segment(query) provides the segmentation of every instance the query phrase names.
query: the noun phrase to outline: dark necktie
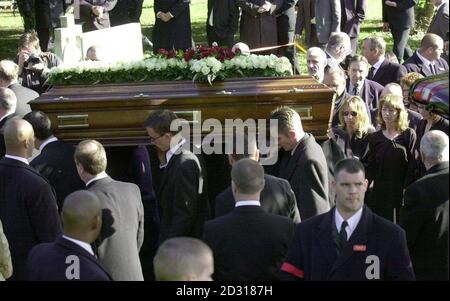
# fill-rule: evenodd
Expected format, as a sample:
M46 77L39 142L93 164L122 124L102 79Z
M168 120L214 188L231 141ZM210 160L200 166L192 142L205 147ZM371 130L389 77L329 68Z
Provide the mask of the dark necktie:
M338 235L338 252L339 256L341 254L343 249L347 242L347 233L345 229L348 225L348 222L344 220L341 225L341 228Z
M434 67L434 65L432 64L430 64L429 67L430 70L432 75L435 75L436 73Z
M353 89L353 95L358 96L359 94L358 85L355 85Z
M374 76L375 69L376 68L372 66L369 71L367 78L370 80L372 80Z

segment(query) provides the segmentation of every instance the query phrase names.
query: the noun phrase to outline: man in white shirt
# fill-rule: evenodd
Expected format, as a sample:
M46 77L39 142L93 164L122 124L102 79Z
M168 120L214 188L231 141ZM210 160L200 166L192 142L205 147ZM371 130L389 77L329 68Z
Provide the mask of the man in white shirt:
M179 130L173 130L170 125L179 120L176 114L168 110L160 110L151 114L144 123L151 143L157 150L161 168L163 172L159 187L155 189L157 193L158 200L161 207L161 223L159 239L159 245L168 238L180 236L186 236L200 238L202 233L203 223L209 218L210 213L206 181L206 171L202 161L187 148L184 140L181 136Z
M297 226L296 233L288 251L286 259L282 266L280 277L284 280L346 281L381 280L411 280L415 279L406 243L406 236L404 231L398 226L374 214L369 208L364 205L364 197L368 184L362 163L356 159L344 159L337 163L334 169L335 173L336 207L330 211L326 213L302 222Z
M28 281L66 281L70 280L91 281L108 281L112 280L110 276L97 260L90 244L94 242L100 232L102 225L102 208L99 199L91 192L85 190L82 190L71 193L65 200L61 216L63 221L64 229L64 234L56 239L54 243L39 244L32 249L28 257L27 274Z
M4 129L4 136L6 148L6 156L0 160L0 218L3 222L5 233L9 241L14 273L11 280L25 280L26 261L29 251L37 244L47 242L53 242L61 232L61 225L57 210L56 199L52 188L45 178L28 165L28 159L32 154L34 146L34 134L32 126L26 121L21 119L9 120Z
M444 50L444 43L443 39L439 36L432 33L428 33L422 39L420 48L409 59L404 62L404 66L405 66L408 72L416 72L421 74L425 77L444 73L449 71L449 67L446 61L441 56Z

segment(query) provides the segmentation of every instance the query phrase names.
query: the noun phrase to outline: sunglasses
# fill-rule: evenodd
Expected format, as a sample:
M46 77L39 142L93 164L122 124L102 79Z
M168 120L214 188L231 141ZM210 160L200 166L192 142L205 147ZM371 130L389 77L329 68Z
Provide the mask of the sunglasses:
M350 115L354 117L357 117L358 113L354 111L345 111L343 112L344 116L346 116Z

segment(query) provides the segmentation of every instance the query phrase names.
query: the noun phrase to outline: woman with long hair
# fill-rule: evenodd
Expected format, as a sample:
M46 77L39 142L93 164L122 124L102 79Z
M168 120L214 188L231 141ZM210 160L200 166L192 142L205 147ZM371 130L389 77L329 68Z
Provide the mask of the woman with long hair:
M414 180L414 170L415 164L414 151L416 140L416 134L414 130L408 127L408 116L401 96L387 94L383 96L380 101L377 119L380 126L380 130L372 134L369 143L368 166L367 175L370 183L373 182L373 189L369 199L368 204L376 214L394 222L399 220L399 213L402 202L404 189Z
M339 126L333 128L332 130L333 136L332 137L341 148L347 158L356 158L365 163L368 151L369 138L374 131L373 125L372 127L365 103L360 96L353 96L344 100L344 101L338 113L339 119Z

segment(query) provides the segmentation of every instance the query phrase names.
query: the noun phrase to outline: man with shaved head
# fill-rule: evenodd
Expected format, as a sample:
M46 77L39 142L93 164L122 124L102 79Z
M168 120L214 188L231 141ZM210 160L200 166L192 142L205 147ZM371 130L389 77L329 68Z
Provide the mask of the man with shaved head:
M27 271L28 280L35 281L63 281L70 280L93 281L108 281L112 280L110 276L97 260L90 244L94 242L100 232L102 224L102 211L101 204L97 196L91 192L84 190L80 190L72 193L66 197L61 215L64 227L64 234L57 238L55 242L36 245L31 251L28 258Z
M144 237L144 214L140 191L137 185L114 180L106 174L107 159L104 147L97 140L83 140L78 145L75 151L74 158L78 173L82 181L86 183L86 188L97 196L101 202L102 210L103 224L99 235L95 242L98 258L108 272L115 281L138 281L143 280L143 276L139 253Z
M435 34L431 33L427 33L423 38L421 42L420 48L407 60L403 64L406 68L408 72L416 72L421 74L425 77L444 73L449 71L449 67L446 61L441 56L444 50L444 43L443 39L439 36Z
M34 145L34 134L32 126L26 121L21 119L9 120L4 129L4 137L6 148L6 156L0 160L0 218L3 222L5 233L9 241L14 273L11 280L25 280L26 260L29 252L36 244L54 241L61 232L61 224L58 215L55 195L52 188L45 178L29 166L28 159L32 154Z
M294 225L293 221L285 216L281 216L266 212L261 208L260 195L265 185L264 170L260 163L250 158L244 158L233 164L231 174L231 181L232 190L235 201L235 207L232 212L206 223L204 229L204 235L203 239L212 249L214 256L215 271L214 280L252 281L276 280L278 271L286 254L288 245L293 235Z
M5 146L3 137L3 133L6 122L17 117L15 113L17 103L17 99L13 91L8 88L0 87L0 160L4 156L5 152Z

